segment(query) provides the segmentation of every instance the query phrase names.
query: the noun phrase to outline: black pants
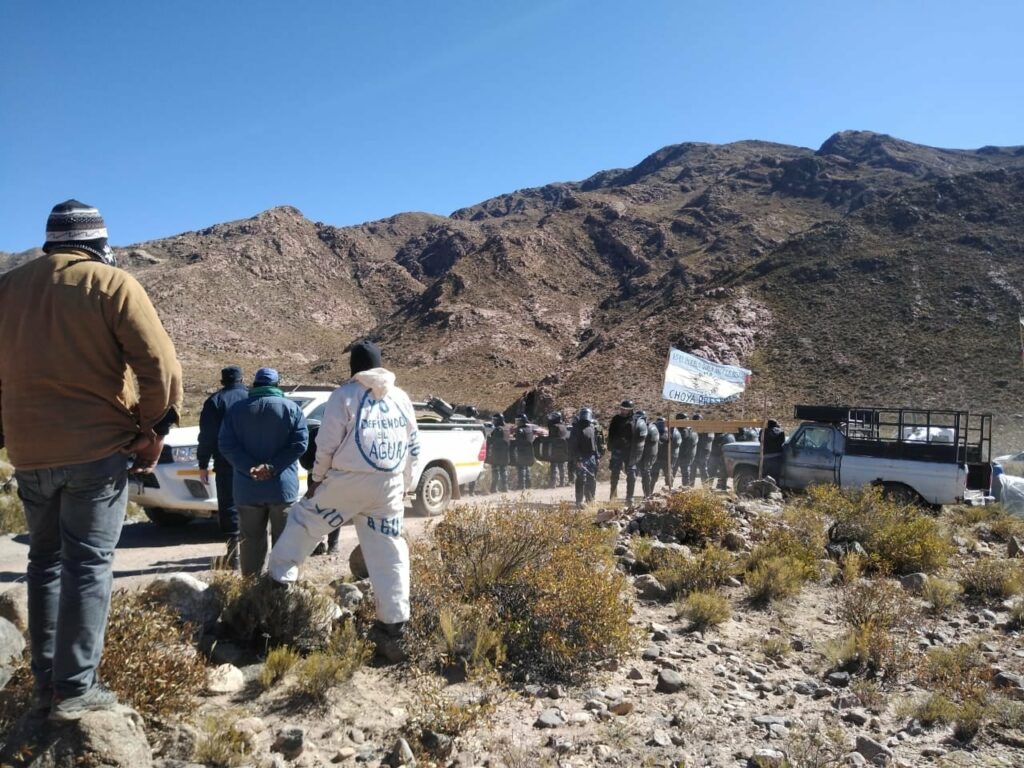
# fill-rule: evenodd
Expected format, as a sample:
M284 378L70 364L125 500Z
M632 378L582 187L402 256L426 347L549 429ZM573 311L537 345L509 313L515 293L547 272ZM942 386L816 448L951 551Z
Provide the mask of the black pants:
M551 462L549 472L549 487L553 488L557 486L561 487L566 485L566 466L567 462Z
M491 480L490 493L501 492L505 492L508 490L507 469L507 465L491 465Z
M624 454L617 450L612 450L609 467L610 473L611 495L615 497L619 480L620 474L624 467Z
M517 490L525 490L531 488L531 466L517 466Z
M630 463L626 468L626 503L631 504L633 500L635 488L636 480L638 476L642 476L641 470L636 463Z
M694 458L693 464L691 468L691 482L696 480L699 477L702 481L702 486L706 486L709 476L708 467L709 453L698 450Z
M233 498L233 467L224 459L214 459L215 480L218 508L218 520L221 533L228 537L238 537L240 534L238 510Z
M580 461L581 466L575 471L575 497L577 505L581 505L585 502L592 502L595 498L597 481L596 477L597 473L597 457L592 457L588 459Z

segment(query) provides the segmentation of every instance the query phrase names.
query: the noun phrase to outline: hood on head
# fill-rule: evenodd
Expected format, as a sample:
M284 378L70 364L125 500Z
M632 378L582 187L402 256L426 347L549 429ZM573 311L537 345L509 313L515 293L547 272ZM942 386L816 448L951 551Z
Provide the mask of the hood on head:
M387 369L378 367L369 369L359 372L352 376L352 379L360 383L372 392L374 398L379 400L383 397L394 387L395 379L395 374Z

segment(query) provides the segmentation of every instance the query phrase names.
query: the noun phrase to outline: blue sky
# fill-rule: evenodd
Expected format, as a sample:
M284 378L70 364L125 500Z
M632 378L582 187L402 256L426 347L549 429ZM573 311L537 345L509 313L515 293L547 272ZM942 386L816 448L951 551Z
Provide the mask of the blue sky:
M496 194L634 164L663 145L687 141L727 142L751 137L817 148L836 129L869 129L940 147L1024 144L1024 2L779 1L717 2L599 0L403 2L330 0L217 2L186 0L164 3L111 0L85 4L58 0L0 0L0 250L21 250L40 244L51 205L72 196L101 208L115 244L127 244L248 216L275 205L294 204L310 218L344 226L413 209L445 214Z

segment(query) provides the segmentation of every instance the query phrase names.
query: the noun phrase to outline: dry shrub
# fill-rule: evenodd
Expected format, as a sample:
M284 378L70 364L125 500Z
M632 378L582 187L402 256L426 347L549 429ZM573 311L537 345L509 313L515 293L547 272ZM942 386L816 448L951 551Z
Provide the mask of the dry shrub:
M863 555L857 552L850 552L843 556L840 562L839 575L839 581L844 585L849 586L859 581L862 577L867 567L867 560Z
M6 685L0 690L0 734L8 733L9 729L26 711L30 703L34 683L27 652L24 656L15 663L10 665L8 669L12 674Z
M0 491L0 534L18 534L27 531L27 526L22 504L16 493Z
M766 658L776 660L782 659L789 655L792 649L791 641L786 636L774 634L762 638L759 642L759 647L762 653Z
M221 572L214 577L210 588L218 591L223 607L221 620L229 635L257 651L264 652L279 646L289 646L302 653L324 650L331 642L336 607L331 598L307 583L297 583L285 590L268 576L256 578L243 578L232 572Z
M293 684L291 690L293 697L321 705L327 702L327 694L335 687L351 678L354 674L372 655L370 644L360 637L352 623L347 622L333 632L326 650L312 652L297 665Z
M628 621L632 609L622 596L627 593L625 577L615 569L612 553L613 532L599 528L567 506L552 511L507 505L491 507L458 507L450 511L425 541L413 548L412 621L409 627L409 647L414 657L429 665L444 663L438 648L441 610L458 611L457 606L474 606L503 644L507 654L502 668L534 679L575 680L592 673L595 661L622 655L636 645L635 631Z
M100 679L123 701L129 704L148 720L173 719L192 709L196 696L205 686L206 670L201 656L190 643L193 632L190 625L180 625L178 615L169 607L150 601L144 595L123 591L114 592L108 621L104 651L99 670Z
M279 682L300 660L299 653L286 646L281 646L270 651L267 656L257 679L259 686L264 690L268 690Z
M759 557L753 568L746 573L745 580L750 602L756 605L765 605L790 598L798 594L809 577L806 564L799 560L788 556L779 557Z
M1024 591L1024 568L1017 562L990 557L986 557L978 560L964 571L962 581L965 593L978 600L1003 600L1014 596Z
M988 527L993 537L1002 542L1008 542L1012 538L1024 538L1024 519L1006 514L990 522Z
M410 716L402 730L414 751L430 765L435 765L434 760L446 758L451 748L452 740L486 720L505 696L496 680L483 678L478 682L474 693L468 695L455 693L436 677L426 676L414 669L412 673L411 687L415 697L415 706L410 708ZM443 735L448 740L423 739L424 734Z
M689 489L674 493L666 499L664 510L669 519L666 532L677 537L680 542L701 545L708 541L719 541L723 535L734 528L735 522L727 510L721 497L708 490Z
M925 726L954 723L954 737L963 742L971 741L986 723L997 717L998 705L991 692L992 669L975 641L948 648L936 648L928 652L918 672L917 683L931 692L913 713Z
M1024 601L1018 601L1011 606L1007 622L1007 628L1011 630L1024 630Z
M807 729L794 730L786 741L785 748L786 757L782 764L783 768L840 768L846 765L846 755L850 749L847 743L847 735L839 725L827 725L819 721L810 725ZM766 758L758 766L771 766L778 765L773 758ZM760 758L754 758L750 763L755 765Z
M845 590L838 608L838 616L849 629L844 635L826 646L826 656L836 666L863 673L869 677L889 681L896 680L913 665L913 656L907 636L914 619L915 612L911 601L899 585L886 580L873 580L858 583Z
M829 532L831 540L841 542L858 541L868 553L871 571L885 574L904 574L916 572L936 572L947 564L954 549L942 532L936 520L923 514L917 507L886 498L880 488L871 486L856 490L843 490L833 486L813 486L808 491L808 503L834 521Z
M709 628L716 627L728 620L731 616L731 608L728 598L719 591L702 591L691 592L686 598L678 602L676 606L677 616L687 618L690 622L692 628L703 633Z
M216 768L233 768L253 763L252 751L243 735L233 728L234 724L241 716L238 712L224 711L209 715L202 719L192 757L193 761Z
M963 591L959 583L950 580L933 577L927 580L922 591L922 598L928 604L927 611L930 615L937 617L945 615L951 608L957 604Z
M666 589L671 597L688 594L694 591L702 591L713 590L724 586L739 573L739 563L732 553L717 545L711 544L692 556L666 548L655 548L650 558L654 564L653 574Z
M467 672L473 673L495 669L505 661L505 650L501 633L493 628L497 623L490 606L485 603L477 605L459 605L442 608L438 620L438 633L442 648L442 662L446 665L462 665Z

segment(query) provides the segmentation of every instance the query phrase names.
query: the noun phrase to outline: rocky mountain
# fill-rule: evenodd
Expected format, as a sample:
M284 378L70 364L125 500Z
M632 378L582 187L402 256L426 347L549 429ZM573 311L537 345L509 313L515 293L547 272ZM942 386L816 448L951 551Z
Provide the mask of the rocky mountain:
M951 150L926 147L871 132L847 131L830 136L818 150L754 141L722 145L688 143L662 148L632 168L599 172L585 180L516 191L443 216L412 213L344 229L307 220L294 208L280 207L246 219L118 250L125 264L148 288L178 346L194 398L216 381L215 371L224 362L275 363L293 381L335 381L347 375L346 346L359 335L375 336L410 391L503 410L518 401L533 411L591 403L606 415L615 401L629 395L654 412L674 409L660 400L660 384L670 343L716 361L744 364L755 372L748 396L720 413L759 413L766 396L773 411L785 416L801 400L945 406L997 412L999 445L1016 445L1024 435L1017 314L1021 310L1024 147ZM0 269L27 257L0 254Z

